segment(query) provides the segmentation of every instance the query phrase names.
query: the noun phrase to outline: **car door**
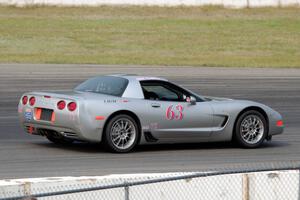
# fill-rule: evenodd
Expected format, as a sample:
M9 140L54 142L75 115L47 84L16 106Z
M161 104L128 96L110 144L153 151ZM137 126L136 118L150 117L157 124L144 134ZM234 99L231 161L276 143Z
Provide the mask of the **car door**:
M194 104L188 101L191 95L190 93L175 85L165 81L159 81L141 81L141 85L144 93L147 113L146 115L147 119L149 132L151 132L152 136L161 141L175 142L192 141L197 141L210 136L211 132L211 127L213 119L211 102L199 101Z

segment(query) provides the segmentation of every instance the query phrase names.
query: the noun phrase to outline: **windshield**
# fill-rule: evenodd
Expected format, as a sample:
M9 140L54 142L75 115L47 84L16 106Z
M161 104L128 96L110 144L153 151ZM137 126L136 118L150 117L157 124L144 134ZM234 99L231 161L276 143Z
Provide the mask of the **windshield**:
M100 76L102 77L97 77L89 79L86 81L82 83L75 88L76 91L88 92L92 92L96 93L105 94L116 96L122 96L122 95L128 84L128 80L124 78L111 76Z

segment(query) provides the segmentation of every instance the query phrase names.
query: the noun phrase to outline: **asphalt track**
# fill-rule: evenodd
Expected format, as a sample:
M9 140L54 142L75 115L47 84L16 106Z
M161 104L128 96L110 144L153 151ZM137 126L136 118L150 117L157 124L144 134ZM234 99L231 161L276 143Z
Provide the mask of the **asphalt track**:
M182 171L217 170L236 168L247 168L263 166L282 166L300 162L300 70L294 69L264 69L188 67L110 66L84 65L60 65L0 64L0 179L13 178L64 176L99 175L122 173L167 172ZM109 73L131 73L143 75L163 76L203 95L226 97L259 101L272 107L277 110L283 115L286 127L284 134L273 138L271 142L264 143L263 147L258 149L240 149L229 143L213 143L141 146L137 148L135 152L127 154L114 154L106 152L100 145L76 143L70 146L57 146L49 142L44 138L24 133L19 124L17 117L17 106L19 99L23 92L35 90L69 90L82 81L89 77Z

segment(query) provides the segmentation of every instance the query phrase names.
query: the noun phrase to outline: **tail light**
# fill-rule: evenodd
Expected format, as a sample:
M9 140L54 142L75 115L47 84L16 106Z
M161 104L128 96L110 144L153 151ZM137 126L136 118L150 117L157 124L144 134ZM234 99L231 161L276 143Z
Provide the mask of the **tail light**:
M62 100L57 103L57 107L59 110L63 110L65 108L66 104L66 102Z
M31 106L33 106L34 105L36 100L35 97L31 97L29 100L30 107Z
M68 105L68 110L71 111L72 111L76 110L77 106L78 105L74 102L70 102Z
M24 105L26 105L28 101L28 97L26 96L25 95L22 99L23 106Z

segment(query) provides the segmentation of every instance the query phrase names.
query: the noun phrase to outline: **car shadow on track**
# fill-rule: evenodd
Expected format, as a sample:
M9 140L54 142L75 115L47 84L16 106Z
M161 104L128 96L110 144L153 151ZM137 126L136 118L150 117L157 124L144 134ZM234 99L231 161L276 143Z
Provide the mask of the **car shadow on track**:
M161 151L168 150L166 151L179 150L220 150L233 149L252 150L250 149L240 147L234 143L232 142L210 142L208 143L193 143L173 144L162 144L150 145L138 146L136 149L137 152L157 151ZM288 144L283 142L279 142L275 141L277 142L267 142L263 143L261 147L257 148L259 149L270 148L275 148L285 146L289 145Z
M68 151L75 151L85 153L95 153L106 152L106 150L99 144L95 143L79 142L75 142L72 144L63 144L65 145L51 143L51 142L46 141L44 142L33 142L30 144L46 148L52 149L56 149Z
M172 151L195 150L222 150L231 149L252 150L248 149L242 148L231 142L211 142L209 143L193 143L171 144L161 144L141 145L136 147L131 153L153 152L158 151ZM76 151L84 153L111 153L104 148L101 144L96 143L76 142L72 144L65 145L61 145L55 144L48 142L33 142L30 144L36 145L47 148L56 149L66 150L71 151ZM270 142L264 142L259 149L264 149L284 147L289 145L289 143L280 141L274 141Z

